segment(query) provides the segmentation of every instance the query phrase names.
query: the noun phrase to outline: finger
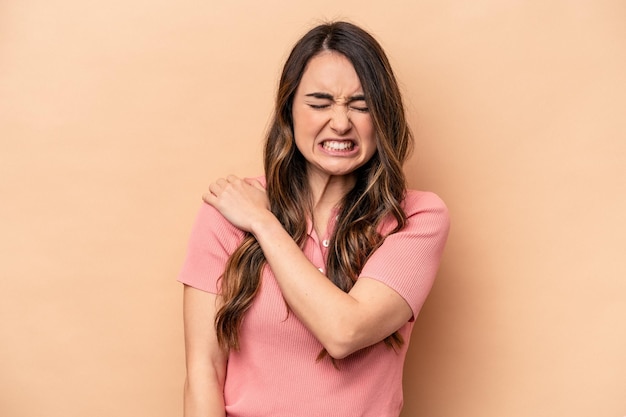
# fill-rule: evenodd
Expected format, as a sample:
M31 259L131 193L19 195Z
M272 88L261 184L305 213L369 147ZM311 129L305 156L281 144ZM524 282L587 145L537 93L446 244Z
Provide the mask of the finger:
M259 190L263 191L267 190L265 188L260 181L254 178L245 178L244 181L248 184L254 187Z
M237 176L233 175L229 175L226 177L226 181L230 183L238 182L240 180Z
M220 194L221 188L216 184L214 183L209 185L209 191L205 192L202 196L203 201L206 203L213 205L216 201L218 197L217 197L219 192Z
M203 193L202 197L203 201L210 204L216 197L220 192L222 187L215 182L209 185L209 189L207 192Z
M219 195L223 189L225 184L223 183L226 182L222 179L218 179L217 181L210 184L209 187L209 192L213 194L214 195Z

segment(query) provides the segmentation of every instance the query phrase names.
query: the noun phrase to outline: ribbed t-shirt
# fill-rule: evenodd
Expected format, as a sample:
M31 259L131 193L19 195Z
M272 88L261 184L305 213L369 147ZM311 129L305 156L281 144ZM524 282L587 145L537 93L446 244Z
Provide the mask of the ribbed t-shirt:
M260 290L243 320L239 335L240 350L229 353L224 391L226 414L230 417L398 417L403 404L402 385L402 372L414 319L418 314L433 284L449 229L448 211L441 199L433 193L409 190L403 204L408 223L402 230L386 237L383 243L370 257L359 275L380 281L399 293L413 310L413 318L398 330L406 343L396 351L381 342L360 350L337 362L335 368L328 357L315 361L323 346L294 314L289 312L270 267L266 265L262 273ZM204 291L219 294L219 281L228 258L241 242L244 233L232 225L213 207L203 203L192 231L187 256L178 279L182 283ZM324 273L328 246L328 237L318 237L309 220L308 235L302 251L313 264ZM384 236L397 224L393 220L381 223L379 230ZM329 224L328 234L333 234L334 215Z

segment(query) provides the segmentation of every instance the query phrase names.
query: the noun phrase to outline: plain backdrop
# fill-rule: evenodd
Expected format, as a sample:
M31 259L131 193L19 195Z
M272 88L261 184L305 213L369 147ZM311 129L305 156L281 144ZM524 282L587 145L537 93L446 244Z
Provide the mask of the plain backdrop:
M184 369L180 284L175 282L202 193L214 178L232 173L242 176L261 174L261 144L271 113L278 73L294 41L320 21L337 18L352 21L372 32L386 49L401 83L418 146L406 168L411 187L436 191L451 208L452 228L439 276L415 327L405 371L405 417L620 417L626 414L626 3L622 0L475 0L355 1L153 0L5 0L0 3L0 411L2 417L133 416L181 416Z

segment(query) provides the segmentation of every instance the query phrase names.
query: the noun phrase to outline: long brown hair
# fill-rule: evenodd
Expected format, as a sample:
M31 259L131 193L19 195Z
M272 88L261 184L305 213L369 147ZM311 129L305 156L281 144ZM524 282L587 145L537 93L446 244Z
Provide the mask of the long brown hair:
M295 145L293 130L292 106L294 95L309 61L320 52L333 51L344 55L352 64L360 80L376 132L377 151L371 159L356 171L357 181L352 190L344 197L331 243L326 266L328 278L346 293L352 288L369 256L382 244L384 237L377 231L382 219L395 219L395 227L390 233L403 229L407 219L400 205L406 194L406 184L402 166L411 149L413 137L406 121L401 95L396 80L384 51L372 36L354 24L343 22L334 22L317 26L304 35L295 45L283 68L277 93L274 117L267 134L264 152L264 167L271 210L291 237L302 247L307 235L307 224L302 214L312 216L311 196L307 178L306 161ZM224 349L239 349L238 333L243 318L259 288L261 273L266 261L260 246L252 234L247 234L227 262L221 281L221 304L215 320L218 341ZM398 331L384 340L389 347L399 347L403 342ZM318 359L326 355L324 350Z

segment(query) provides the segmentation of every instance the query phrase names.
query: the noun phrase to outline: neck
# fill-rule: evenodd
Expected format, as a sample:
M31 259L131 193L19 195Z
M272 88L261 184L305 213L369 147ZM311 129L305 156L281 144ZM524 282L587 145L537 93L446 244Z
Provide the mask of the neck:
M354 187L356 180L353 175L339 176L326 175L312 172L310 172L308 177L314 211L323 210L323 211L330 210L339 204L346 194Z

